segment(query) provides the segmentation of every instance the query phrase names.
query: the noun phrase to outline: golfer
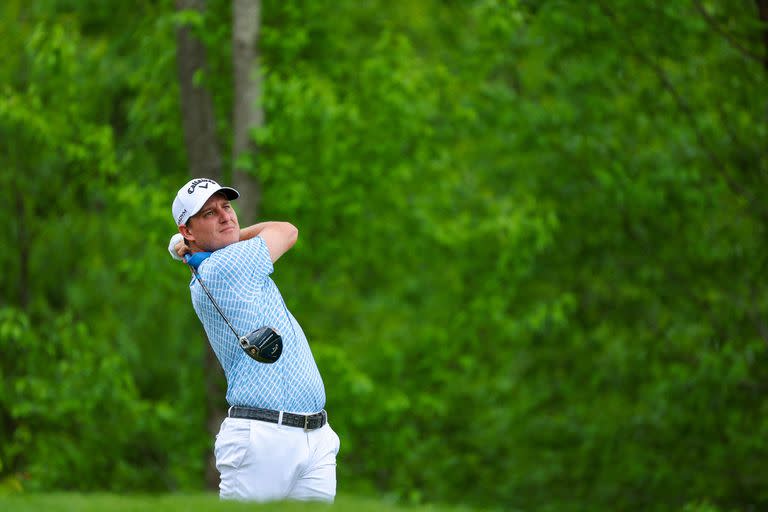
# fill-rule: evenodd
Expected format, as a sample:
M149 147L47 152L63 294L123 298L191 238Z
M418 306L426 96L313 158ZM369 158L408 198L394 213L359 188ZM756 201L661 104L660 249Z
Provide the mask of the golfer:
M336 490L336 459L341 441L326 420L324 385L305 335L297 321L287 308L277 287L270 277L275 262L296 243L298 230L288 222L263 222L241 229L231 202L239 197L238 191L205 178L191 180L179 189L172 206L173 217L180 231L171 240L169 250L176 259L190 253L189 264L195 266L203 282L237 332L246 333L267 325L282 335L283 353L273 365L258 362L247 355L197 280L193 278L190 284L193 307L203 325L210 343L224 371L227 383L226 398L230 407L216 438L214 451L220 478L220 498L225 499L268 501L289 499L334 502Z

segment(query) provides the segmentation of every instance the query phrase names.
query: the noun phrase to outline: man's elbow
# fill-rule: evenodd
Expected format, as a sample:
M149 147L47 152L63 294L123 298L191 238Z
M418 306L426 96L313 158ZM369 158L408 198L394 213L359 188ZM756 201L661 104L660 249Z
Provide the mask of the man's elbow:
M297 242L298 238L298 228L290 223L286 222L286 234L289 248L294 246L293 245Z

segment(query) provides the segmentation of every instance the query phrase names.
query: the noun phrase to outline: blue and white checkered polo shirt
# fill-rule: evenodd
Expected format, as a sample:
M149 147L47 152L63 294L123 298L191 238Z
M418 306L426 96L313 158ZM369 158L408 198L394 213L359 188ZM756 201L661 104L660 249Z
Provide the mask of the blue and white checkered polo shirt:
M190 283L193 306L204 327L212 347L224 370L228 386L226 398L230 405L256 407L300 413L312 413L320 411L325 405L324 385L305 335L295 318L288 310L276 285L269 276L274 270L265 241L259 236L249 240L235 243L214 252L199 265L198 271L203 281L239 334L243 335L264 325L272 326L283 337L283 351L279 360L272 364L259 363L245 354L235 336L218 313L196 279Z

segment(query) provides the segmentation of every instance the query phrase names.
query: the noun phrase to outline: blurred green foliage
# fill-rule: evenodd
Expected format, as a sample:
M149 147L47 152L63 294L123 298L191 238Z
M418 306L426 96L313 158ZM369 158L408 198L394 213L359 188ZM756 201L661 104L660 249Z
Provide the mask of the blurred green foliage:
M491 0L387 2L264 0L260 45L264 64L266 125L254 134L260 149L253 166L264 187L262 218L291 220L301 231L299 243L278 264L274 278L308 335L326 384L331 421L343 441L339 462L339 488L387 495L411 503L440 501L525 510L759 510L768 508L768 294L762 284L767 268L768 108L765 31L755 2L695 1L536 2ZM213 93L223 147L229 146L232 93L229 1L210 0L204 17L175 13L171 2L9 1L0 10L0 113L2 221L9 235L0 282L0 480L6 488L141 491L201 489L209 438L204 426L204 341L186 290L188 271L168 258L165 247L173 228L169 202L187 175L176 80L174 31L178 23L190 24L208 47L209 68L199 81Z
M183 493L152 495L90 493L86 494L68 493L35 493L4 497L0 495L0 508L17 512L36 512L42 510L49 512L143 512L147 510L162 510L168 512L223 512L227 511L302 512L307 509L307 502L291 501L264 503L242 502L220 500L217 495L210 493ZM312 508L319 511L354 512L469 512L476 509L464 507L423 505L419 506L401 505L380 500L340 495L333 504L312 503ZM718 512L713 509L696 509L684 512Z

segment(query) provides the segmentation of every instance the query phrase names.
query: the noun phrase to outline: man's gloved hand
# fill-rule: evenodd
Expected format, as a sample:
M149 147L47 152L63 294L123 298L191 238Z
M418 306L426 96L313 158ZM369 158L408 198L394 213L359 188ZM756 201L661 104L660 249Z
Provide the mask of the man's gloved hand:
M179 233L175 233L171 238L169 243L168 250L174 260L183 261L182 255L188 251L184 242L184 237Z

